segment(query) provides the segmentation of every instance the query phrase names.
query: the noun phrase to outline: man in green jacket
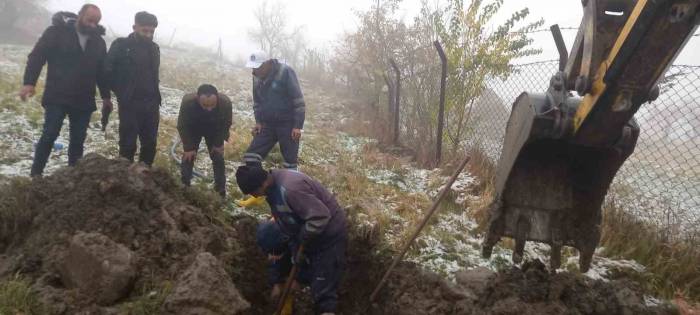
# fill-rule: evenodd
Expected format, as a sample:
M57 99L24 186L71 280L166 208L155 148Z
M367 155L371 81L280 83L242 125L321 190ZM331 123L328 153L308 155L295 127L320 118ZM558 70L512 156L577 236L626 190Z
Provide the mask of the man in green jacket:
M214 187L216 192L225 198L226 190L226 178L224 160L224 142L230 138L230 128L232 124L232 105L230 100L226 95L219 93L215 87L207 83L198 88L197 93L188 94L183 97L179 113L177 127L183 146L183 152L181 164L181 180L186 186L190 186L196 154L200 143L204 137L212 163L214 174Z

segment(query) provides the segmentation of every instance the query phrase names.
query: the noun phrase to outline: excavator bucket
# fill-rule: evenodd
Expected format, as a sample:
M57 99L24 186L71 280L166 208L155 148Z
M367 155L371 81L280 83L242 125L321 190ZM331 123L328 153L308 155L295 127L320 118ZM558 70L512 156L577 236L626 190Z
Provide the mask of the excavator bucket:
M544 94L522 93L513 104L496 173L495 198L489 209L489 225L483 244L483 256L490 257L494 245L504 236L515 238L514 263L522 260L525 243L531 241L551 244L551 269L557 269L561 262L561 247L567 245L579 250L581 271L587 271L600 238L601 206L609 187L619 168L634 150L640 130L633 116L643 103L654 100L659 94L658 82L700 24L700 0L583 0L584 16L569 56L558 26L551 26L560 57L559 71L552 76L548 89ZM582 97L574 97L570 90L574 90Z
M519 263L522 258L525 242L532 241L547 243L551 246L551 265L554 270L560 266L562 245L572 246L580 250L580 268L584 271L588 269L594 252L600 238L601 206L608 188L617 171L628 156L633 152L640 131L633 119L624 128L624 135L616 145L606 148L587 147L557 136L557 121L561 114L548 100L547 95L522 93L515 102L508 122L503 147L496 174L496 201L491 205L489 230L483 248L487 257L491 249L504 235L515 239L514 262ZM578 108L581 99L569 97L563 105L570 110Z

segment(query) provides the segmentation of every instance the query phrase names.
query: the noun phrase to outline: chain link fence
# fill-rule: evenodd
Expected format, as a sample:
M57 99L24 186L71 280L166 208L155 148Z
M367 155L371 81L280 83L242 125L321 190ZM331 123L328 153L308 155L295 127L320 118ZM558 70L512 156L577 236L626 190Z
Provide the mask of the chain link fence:
M618 172L607 197L612 198L627 212L661 228L668 238L689 240L694 243L700 240L700 143L700 66L687 66L677 65L670 68L660 85L661 95L656 101L643 105L635 116L641 128L641 132L635 151ZM489 81L482 97L473 104L470 135L466 144L468 149L477 149L486 155L495 165L501 152L503 139L512 103L521 92L543 93L548 88L549 78L558 70L558 61L547 61L515 66L515 72L506 80L496 79Z

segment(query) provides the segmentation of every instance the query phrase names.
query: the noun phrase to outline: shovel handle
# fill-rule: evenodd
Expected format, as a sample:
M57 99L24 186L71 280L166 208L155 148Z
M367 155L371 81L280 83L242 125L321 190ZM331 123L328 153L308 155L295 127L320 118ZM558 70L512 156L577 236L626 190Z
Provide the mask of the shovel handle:
M284 307L285 301L291 290L292 285L297 274L299 270L299 264L294 264L286 281L275 312L276 315L280 315ZM299 257L302 254L304 249L304 245L300 245L295 256L291 258Z

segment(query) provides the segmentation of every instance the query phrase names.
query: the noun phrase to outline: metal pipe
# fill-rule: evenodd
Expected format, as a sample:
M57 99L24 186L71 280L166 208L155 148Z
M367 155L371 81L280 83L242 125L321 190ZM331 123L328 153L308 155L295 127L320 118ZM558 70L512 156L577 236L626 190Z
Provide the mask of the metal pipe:
M390 63L396 74L395 95L394 93L395 98L394 107L394 134L393 145L399 145L400 126L399 128L400 118L400 102L401 80L401 74L399 69L396 63L392 57Z
M439 41L434 41L434 45L437 51L441 61L441 72L440 93L437 136L436 159L435 165L439 165L441 161L442 146L443 134L444 122L445 100L446 81L447 75L447 61L445 53Z
M408 242L405 244L400 253L393 261L389 268L385 273L379 283L370 296L370 302L374 302L379 292L384 285L393 270L396 266L403 258L410 247L417 238L432 216L437 210L440 203L444 198L470 159L468 155L461 163L457 170L456 170L443 188L425 217L416 230L411 236Z

